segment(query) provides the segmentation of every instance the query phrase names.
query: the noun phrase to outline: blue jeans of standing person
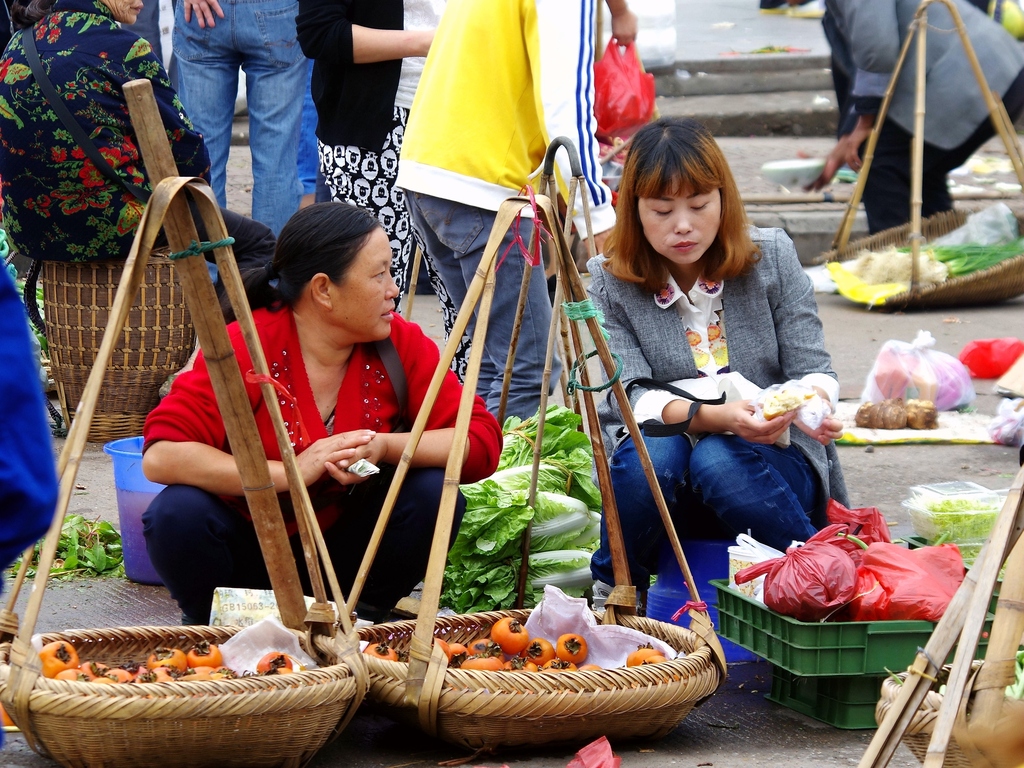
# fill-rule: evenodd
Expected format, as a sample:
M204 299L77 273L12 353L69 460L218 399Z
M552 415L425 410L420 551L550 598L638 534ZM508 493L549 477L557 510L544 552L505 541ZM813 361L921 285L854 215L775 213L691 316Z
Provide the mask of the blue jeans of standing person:
M252 158L252 217L268 225L276 235L298 207L302 193L297 167L302 106L309 66L296 40L295 19L298 8L298 0L224 0L220 4L226 16L212 27L200 28L195 13L187 25L184 20L185 3L177 3L173 44L179 70L179 93L188 115L203 135L211 160L211 184L221 206L226 207L226 167L231 140L239 67L245 72L249 125L249 142Z
M214 590L218 587L241 587L267 589L271 586L253 524L215 495L189 485L171 485L158 494L143 515L143 530L150 561L183 612L183 621L207 624ZM402 486L360 598L360 617L382 620L398 601L408 595L425 574L444 478L443 468L423 468L410 470ZM353 487L338 521L323 533L341 588L348 597L394 473L383 473ZM306 594L310 591L299 535L290 538ZM451 535L453 542L465 509L465 499L459 493Z
M461 307L480 261L496 217L496 212L413 192L407 192L406 199L414 227L423 244L425 254L433 263L456 307ZM516 246L501 260L513 237L511 228L499 246L495 289L477 388L477 392L493 415L498 413L505 367L511 342L516 311L526 262ZM548 331L552 317L543 264L533 269L519 335L505 415L527 419L538 412L546 355ZM523 219L520 232L524 242L529 243L533 228L530 219ZM551 383L558 382L561 365L556 355L552 362ZM471 339L477 315L475 311L466 333Z
M817 531L811 520L819 499L819 481L808 461L794 445L787 448L753 443L732 435L712 434L692 445L686 436L648 437L645 442L675 527L681 539L729 538L748 531L760 542L784 551L793 540L804 541ZM613 454L610 465L612 483L633 584L645 589L656 570L658 557L666 533L632 438L627 437ZM614 584L606 525L602 520L601 545L592 558L591 568L594 579Z

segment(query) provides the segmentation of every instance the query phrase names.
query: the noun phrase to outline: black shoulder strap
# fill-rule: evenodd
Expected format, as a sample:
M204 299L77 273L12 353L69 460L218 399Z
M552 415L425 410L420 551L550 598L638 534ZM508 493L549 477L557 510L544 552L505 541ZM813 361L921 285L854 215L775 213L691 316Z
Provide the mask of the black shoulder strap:
M375 342L375 346L391 382L399 403L399 423L404 429L408 424L407 415L408 401L408 393L407 380L402 362L390 337Z
M671 436L686 434L691 421L701 405L708 404L718 405L727 401L725 393L714 399L699 398L671 384L648 378L638 378L630 381L626 388L627 396L633 387L640 386L650 389L661 389L691 401L688 417L685 421L679 423L667 424L653 420L646 421L639 425L642 432L648 436L653 437Z
M51 107L79 145L100 172L111 181L121 186L138 199L147 202L151 194L122 177L101 154L82 126L69 111L44 71L34 41L34 28L30 27L22 30L22 42L28 63L39 86Z

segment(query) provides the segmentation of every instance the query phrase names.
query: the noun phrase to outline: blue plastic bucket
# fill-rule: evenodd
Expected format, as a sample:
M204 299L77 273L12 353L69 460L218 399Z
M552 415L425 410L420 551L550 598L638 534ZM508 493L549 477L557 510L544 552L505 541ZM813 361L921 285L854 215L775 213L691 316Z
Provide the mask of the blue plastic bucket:
M142 471L142 437L129 437L104 444L104 451L112 458L125 572L130 580L143 584L162 585L162 580L156 572L149 558L143 533L142 516L154 498L165 486L147 480Z
M707 604L708 616L718 630L717 590L709 584L709 580L729 578L729 561L728 548L735 544L735 540L682 540L681 545L701 599ZM657 579L648 592L647 603L647 617L680 626L689 626L689 617L684 614L677 620L673 621L672 617L690 598L690 594L670 544L667 540L660 553ZM758 661L759 657L746 649L720 636L727 662L739 662Z

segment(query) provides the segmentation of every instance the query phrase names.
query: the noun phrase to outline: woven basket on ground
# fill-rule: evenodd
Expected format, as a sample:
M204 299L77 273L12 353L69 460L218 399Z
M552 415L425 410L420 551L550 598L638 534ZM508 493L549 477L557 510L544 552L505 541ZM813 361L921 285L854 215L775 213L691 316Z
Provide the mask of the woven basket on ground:
M0 645L0 701L29 738L27 725L45 751L61 765L78 768L172 766L301 766L340 730L351 710L359 705L363 695L348 663L362 663L354 648L348 660L338 658L340 646L318 637L321 660L331 665L287 675L259 676L228 680L99 686L91 683L69 682L37 677L28 699L29 723L23 721L18 709L15 678L20 669L10 663L11 644ZM140 627L80 630L44 634L43 643L62 639L76 648L82 659L113 665L143 660L158 646L188 647L200 640L221 644L238 631L237 627L186 626L182 627Z
M989 268L938 283L913 285L908 291L889 297L877 306L882 309L896 311L914 308L920 309L987 304L1006 300L1024 294L1024 254L1003 261ZM848 243L844 248L827 252L823 257L825 261L845 261L853 259L863 250L876 251L908 245L912 225L906 225L882 231L868 237ZM925 243L952 231L966 223L968 213L958 210L937 214L922 221L922 235ZM1018 216L1018 223L1022 222L1022 217Z
M902 741L920 762L924 762L936 719L944 697L935 690L930 690L905 730ZM902 687L901 683L890 676L883 680L880 698L875 711L876 722L880 724L899 695ZM955 737L950 738L943 764L944 768L972 768L972 764L957 744ZM906 672L897 676L901 681L906 679Z
M90 430L89 440L104 441L139 435L147 415L158 402L160 386L188 361L194 346L195 334L181 284L174 278L172 262L167 257L154 254L149 257L143 281L105 376ZM51 361L51 371L65 415L70 421L79 402L110 318L110 312L125 262L115 261L76 263L46 261L42 273L46 333Z
M430 710L433 720L425 729L443 740L471 748L585 742L604 735L610 739L659 738L673 730L689 713L696 703L713 693L723 680L709 647L692 630L643 618L621 616L618 623L661 639L681 653L679 659L647 666L564 673L496 672L448 668L440 670L443 678L431 682L429 671L423 695L433 688ZM368 699L394 718L424 725L418 706L405 700L408 663L386 661L367 656L370 680ZM436 617L433 636L463 645L487 635L495 621L512 615L525 623L530 611L501 611L475 614ZM372 643L386 640L398 651L408 651L416 624L413 620L372 626L360 630L360 638Z

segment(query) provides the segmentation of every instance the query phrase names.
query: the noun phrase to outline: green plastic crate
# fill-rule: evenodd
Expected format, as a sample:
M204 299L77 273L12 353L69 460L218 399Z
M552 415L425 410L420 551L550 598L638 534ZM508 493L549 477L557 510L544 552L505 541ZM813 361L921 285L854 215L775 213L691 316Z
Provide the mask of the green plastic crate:
M725 638L751 651L791 674L800 676L881 675L906 669L912 662L918 649L927 644L935 625L926 621L826 622L803 622L768 609L765 605L729 588L727 579L711 580L718 594L719 632ZM991 614L985 623L986 635L979 642L977 658L983 657L992 618Z
M771 693L766 698L800 713L843 729L872 729L876 727L875 711L885 675L843 676L804 676L794 675L773 664Z

